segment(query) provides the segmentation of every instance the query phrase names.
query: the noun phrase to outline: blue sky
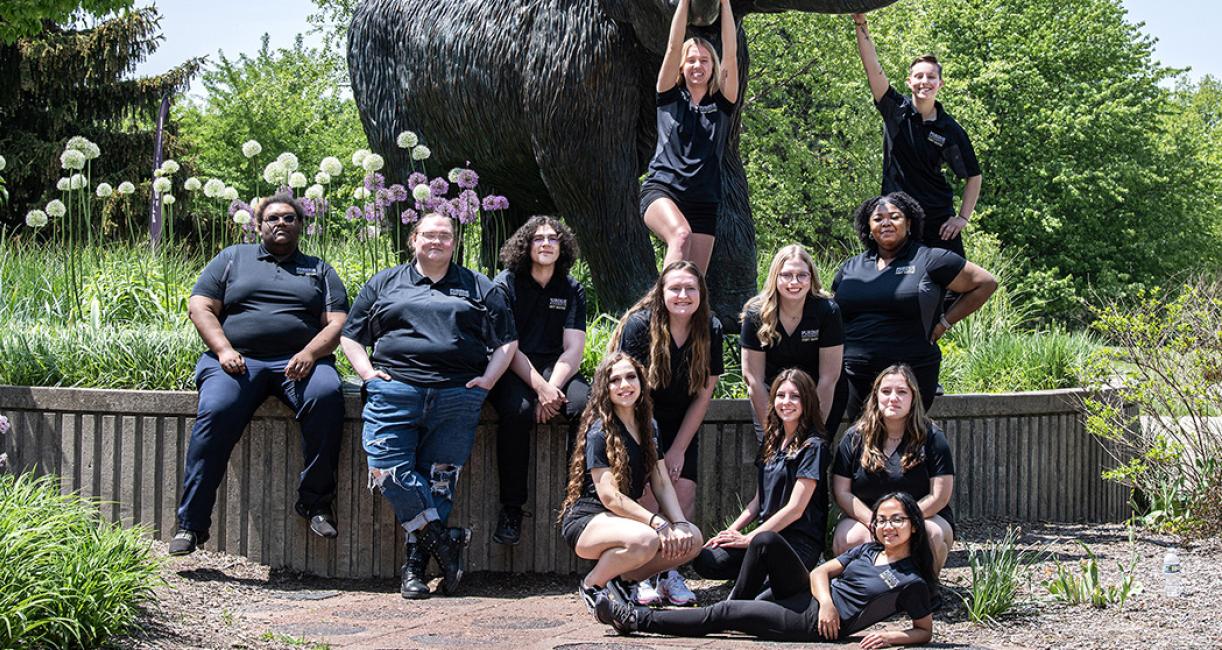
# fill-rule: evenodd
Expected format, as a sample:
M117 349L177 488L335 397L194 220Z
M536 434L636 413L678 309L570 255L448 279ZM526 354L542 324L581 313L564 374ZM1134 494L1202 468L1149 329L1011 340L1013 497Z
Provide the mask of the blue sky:
M137 69L138 74L159 73L192 56L209 55L214 59L217 51L222 50L230 57L257 51L262 33L268 32L272 48L289 46L296 34L310 31L306 18L315 8L309 0L162 0L156 3L163 17L161 28L165 39L160 49ZM1208 73L1222 79L1222 50L1217 46L1218 30L1222 23L1222 0L1122 0L1133 22L1146 22L1145 31L1157 38L1156 56L1163 64L1175 67L1192 67L1191 77L1197 79ZM147 0L138 0L139 5L148 5ZM316 43L318 39L307 37L308 42ZM198 82L193 89L199 93Z

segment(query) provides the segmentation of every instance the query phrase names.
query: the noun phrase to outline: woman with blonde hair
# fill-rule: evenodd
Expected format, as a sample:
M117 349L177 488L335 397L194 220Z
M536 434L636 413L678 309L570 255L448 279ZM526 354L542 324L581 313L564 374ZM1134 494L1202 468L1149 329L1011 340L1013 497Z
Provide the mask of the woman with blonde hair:
M843 362L843 327L838 305L823 288L813 259L802 245L792 244L782 248L774 255L762 291L747 302L741 317L742 367L755 422L757 439L762 439L770 387L783 368L800 368L814 379L824 427L833 437L838 427L847 400L847 386L838 386Z

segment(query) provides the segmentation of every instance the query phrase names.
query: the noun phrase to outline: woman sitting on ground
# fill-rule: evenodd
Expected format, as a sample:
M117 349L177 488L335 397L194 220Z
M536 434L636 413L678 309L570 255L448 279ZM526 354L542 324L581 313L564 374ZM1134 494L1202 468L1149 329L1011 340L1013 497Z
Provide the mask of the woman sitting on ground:
M626 603L615 594L598 601L595 612L600 621L608 620L621 635L637 631L683 636L700 636L723 631L737 631L767 640L806 641L844 639L902 611L913 620L911 629L872 632L861 638L860 647L869 649L906 644L924 644L932 640L931 586L934 580L931 555L920 506L906 493L885 494L874 506L871 519L872 541L852 548L808 574L797 556L779 534L766 532L751 541L741 573L728 599L710 607L681 610L655 610ZM766 579L772 590L771 600L755 600L749 595L762 589Z
M919 501L934 558L934 574L940 573L954 540L954 516L949 504L953 488L954 470L952 454L945 433L926 416L916 378L909 366L898 364L886 369L876 378L860 419L845 432L837 451L832 470L832 490L837 503L845 515L835 529L833 549L838 554L871 538L871 512L867 505L886 493L903 490Z
M692 566L702 577L713 579L732 579L738 576L749 545L754 538L766 532L777 533L787 542L808 570L818 565L822 558L829 505L826 478L831 456L819 406L815 381L802 370L791 368L780 372L773 383L765 423L766 432L758 459L758 487L755 496L733 523L708 541ZM746 535L741 530L753 521L760 525Z
M643 367L625 352L610 353L595 371L594 384L571 459L567 492L560 514L563 537L582 559L597 560L595 565L582 581L579 593L590 610L609 590L619 589L623 598L629 597L631 585L619 584L621 580L632 583L691 561L700 550L702 539L700 531L683 517L663 458L659 456L651 401L643 386ZM660 506L661 513L650 511L638 503L648 482Z

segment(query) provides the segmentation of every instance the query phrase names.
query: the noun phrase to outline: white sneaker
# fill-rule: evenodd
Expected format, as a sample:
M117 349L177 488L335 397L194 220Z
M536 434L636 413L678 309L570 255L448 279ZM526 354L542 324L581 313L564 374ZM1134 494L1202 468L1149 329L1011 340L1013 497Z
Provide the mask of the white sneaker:
M698 599L687 585L681 574L673 570L666 573L664 577L658 578L657 591L671 604L677 606L685 606L694 605Z
M661 604L662 597L655 585L657 578L641 580L637 584L632 595L633 600L639 605L648 606L653 606Z

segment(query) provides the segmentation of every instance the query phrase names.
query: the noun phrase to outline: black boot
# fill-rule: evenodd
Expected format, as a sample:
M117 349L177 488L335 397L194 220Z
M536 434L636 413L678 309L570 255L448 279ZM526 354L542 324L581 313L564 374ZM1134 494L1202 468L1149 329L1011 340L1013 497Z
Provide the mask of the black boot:
M426 551L418 543L406 542L406 561L402 568L401 581L401 596L406 599L424 599L430 596L427 580L426 570L429 557Z
M418 543L429 555L436 559L437 563L443 574L443 580L440 587L441 591L447 596L455 594L462 579L464 571L462 553L462 544L456 543L450 532L444 525L437 521L431 521L423 528L416 532Z

